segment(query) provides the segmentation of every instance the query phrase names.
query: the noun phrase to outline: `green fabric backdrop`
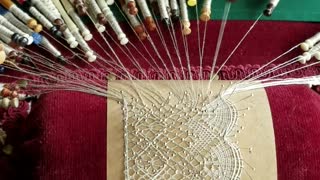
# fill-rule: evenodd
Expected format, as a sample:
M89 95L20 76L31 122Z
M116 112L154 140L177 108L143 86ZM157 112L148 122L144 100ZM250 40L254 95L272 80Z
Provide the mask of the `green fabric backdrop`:
M281 0L278 6L271 17L263 17L262 20L272 20L295 21L299 21L320 22L320 0ZM269 0L238 0L232 4L229 16L229 19L234 20L255 20L265 8ZM212 7L212 15L211 15L213 19L221 19L223 13L224 5L226 0L213 0ZM196 19L196 13L195 8L189 7L190 19ZM114 11L119 20L123 20L122 15L120 15L118 11ZM203 0L198 0L198 7L200 10ZM112 9L117 10L116 5L113 5Z
M297 21L307 21L320 22L320 0L280 0L280 1L272 16L268 18L267 16L262 19L278 20ZM265 9L268 0L238 0L232 4L229 16L229 19L243 20L254 19L259 16L261 12ZM221 19L223 11L225 0L213 0L213 11L212 18L217 19Z

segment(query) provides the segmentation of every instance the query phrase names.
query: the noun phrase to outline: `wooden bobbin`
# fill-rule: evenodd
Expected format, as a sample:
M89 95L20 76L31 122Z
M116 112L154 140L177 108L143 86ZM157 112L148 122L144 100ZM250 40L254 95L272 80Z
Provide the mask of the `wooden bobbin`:
M18 98L16 97L15 97L11 99L10 102L10 106L14 108L18 108L20 103Z
M141 40L145 40L147 38L147 34L145 32L143 27L141 26L143 25L137 25L139 26L135 26L134 29L135 31L138 35Z
M316 52L314 55L315 59L319 60L320 62L320 51Z
M81 16L83 16L87 14L87 6L85 6L85 3L81 0L74 0L73 2L74 6L76 9L77 13Z
M154 31L156 29L156 25L153 18L151 17L146 17L145 20L146 25L148 30L150 31Z
M4 50L1 50L0 53L0 65L4 63L6 59L6 54Z
M200 20L205 22L210 20L211 12L211 10L207 8L203 8L201 12L200 19Z
M135 1L131 1L127 3L127 8L129 9L129 13L132 15L136 15L138 13L138 9L137 9Z
M182 22L183 28L182 32L183 32L184 35L188 35L191 34L192 30L191 32L190 26L191 26L190 22Z
M37 24L35 28L34 29L35 32L38 33L42 31L43 30L43 26L41 24Z
M27 22L27 26L32 29L33 29L38 25L36 20L35 19L31 19Z
M7 97L11 96L12 92L11 90L5 87L4 87L1 92L2 93L0 93L2 97Z
M53 24L57 26L61 32L64 32L67 28L67 27L64 23L62 19L55 19L53 23Z
M188 0L187 2L188 6L196 6L197 4L197 0Z
M107 24L107 20L104 14L103 13L99 13L98 15L97 13L97 19L99 23L99 24L103 24L103 25Z
M18 92L16 91L12 91L11 95L9 95L13 98L19 97L18 96Z
M1 107L6 109L9 108L10 102L9 98L3 98L2 100Z
M4 50L4 47L1 43L0 45L0 65L4 63L6 59L6 54Z

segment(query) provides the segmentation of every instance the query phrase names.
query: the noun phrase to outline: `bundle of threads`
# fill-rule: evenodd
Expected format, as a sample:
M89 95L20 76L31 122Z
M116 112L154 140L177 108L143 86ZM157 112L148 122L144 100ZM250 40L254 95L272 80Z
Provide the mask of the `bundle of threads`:
M11 108L9 107L17 108L19 107L20 101L25 101L29 102L35 99L37 97L27 95L24 91L28 84L27 81L17 81L16 83L4 84L0 84L0 107L6 109Z
M99 56L95 52L88 43L94 39L92 29L87 26L86 18L92 21L96 29L100 34L107 31L106 26L111 27L121 45L125 46L130 42L127 36L121 28L120 23L115 15L111 6L118 6L130 24L133 30L141 41L149 37L148 33L156 30L158 25L154 17L159 16L166 27L175 22L180 21L183 36L191 34L191 25L188 10L191 7L197 7L199 3L195 0L119 0L115 2L112 0L21 0L17 1L5 0L0 0L0 73L4 73L5 69L3 66L16 68L20 65L26 66L31 68L33 73L38 72L36 65L29 56L24 54L25 51L31 51L27 48L31 45L35 45L49 52L56 58L57 62L63 64L68 62L60 50L49 39L54 37L58 41L65 41L71 49L79 48L84 55L88 63L96 61ZM293 61L305 63L314 57L320 61L320 33L318 33L301 44L301 48L306 52ZM20 86L12 88L8 85L4 85L1 90L1 107L5 108L12 107L17 107L20 100L24 100L25 97L19 95ZM206 22L212 19L212 0L204 0L201 5L201 12L198 19ZM279 3L279 0L270 0L263 12L265 16L271 16L274 10ZM228 3L232 3L232 0L227 0ZM51 63L54 60L49 59Z
M126 35L121 28L117 19L110 8L110 6L116 3L112 0L72 0L68 1L52 0L21 0L17 1L5 0L0 0L0 6L0 39L2 43L7 45L6 49L6 53L12 53L13 48L23 49L23 47L34 44L44 48L60 61L65 60L62 54L45 36L39 33L44 29L54 37L63 39L69 44L70 48L77 48L79 45L90 63L95 61L97 57L86 41L92 40L93 36L81 17L88 16L94 23L99 32L105 32L107 23L113 29L121 45L126 45L129 41ZM188 14L188 6L192 7L197 5L197 0L118 0L118 3L129 22L140 39L143 40L147 38L148 34L146 30L153 31L157 28L153 16L153 12L160 15L162 21L167 25L180 19L182 26L184 35L189 35L191 32L190 26L191 26ZM212 0L204 0L202 6L200 20L207 21L211 19L211 8ZM266 10L264 10L269 17L280 0L270 0ZM140 11L146 26L141 23L138 11ZM0 56L0 66L4 61L4 57L2 53ZM2 66L0 73L4 70Z

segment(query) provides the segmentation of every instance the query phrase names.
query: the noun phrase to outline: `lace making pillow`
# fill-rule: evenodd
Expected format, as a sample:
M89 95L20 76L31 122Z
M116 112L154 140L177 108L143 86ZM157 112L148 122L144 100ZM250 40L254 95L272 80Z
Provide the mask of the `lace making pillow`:
M108 99L107 124L107 179L119 180L124 179L238 179L277 179L277 173L276 150L272 117L267 96L264 89L242 92L223 92L232 85L232 81L215 81L211 84L207 81L198 82L194 81L158 81L133 83L138 87L143 87L135 92L129 82L121 81L111 81L108 86L110 91L121 94L122 98L117 101Z

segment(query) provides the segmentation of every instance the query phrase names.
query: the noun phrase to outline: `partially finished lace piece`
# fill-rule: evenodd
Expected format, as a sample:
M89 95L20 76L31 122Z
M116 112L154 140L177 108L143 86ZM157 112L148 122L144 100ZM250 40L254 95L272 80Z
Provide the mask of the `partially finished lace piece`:
M134 99L125 99L123 106L124 116L124 133L125 149L124 153L125 161L125 179L141 180L158 179L156 180L181 179L240 179L242 168L242 159L240 153L240 149L230 139L233 133L238 117L236 108L231 102L219 96L214 101L203 98L199 95L196 101L186 93L181 99L177 98L173 95L169 94L165 102L155 102L149 106L146 106Z

